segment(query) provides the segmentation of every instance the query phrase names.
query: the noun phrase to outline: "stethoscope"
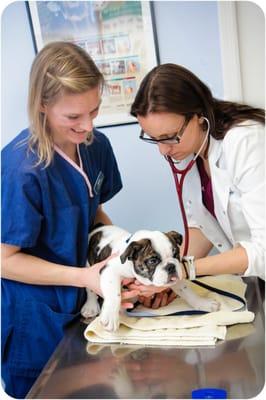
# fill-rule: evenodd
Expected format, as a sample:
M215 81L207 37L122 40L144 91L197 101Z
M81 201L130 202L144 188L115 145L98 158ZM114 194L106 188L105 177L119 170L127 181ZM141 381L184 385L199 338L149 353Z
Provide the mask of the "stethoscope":
M189 244L189 235L188 224L183 201L182 195L184 180L186 176L191 169L195 163L199 155L207 141L209 136L210 126L209 120L205 117L201 117L206 121L207 125L207 131L204 139L198 151L184 169L179 169L176 165L180 163L180 160L174 160L169 156L165 156L166 160L168 161L172 171L174 177L176 189L180 207L184 227L185 237L184 246L183 257L187 255L188 248ZM181 175L180 181L178 175Z

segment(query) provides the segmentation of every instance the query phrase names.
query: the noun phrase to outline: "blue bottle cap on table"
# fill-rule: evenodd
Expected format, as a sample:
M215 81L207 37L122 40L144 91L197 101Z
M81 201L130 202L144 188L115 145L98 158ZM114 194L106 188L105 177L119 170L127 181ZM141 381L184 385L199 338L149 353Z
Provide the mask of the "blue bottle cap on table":
M201 388L192 391L192 399L225 399L227 398L227 394L226 390L222 389L214 388Z

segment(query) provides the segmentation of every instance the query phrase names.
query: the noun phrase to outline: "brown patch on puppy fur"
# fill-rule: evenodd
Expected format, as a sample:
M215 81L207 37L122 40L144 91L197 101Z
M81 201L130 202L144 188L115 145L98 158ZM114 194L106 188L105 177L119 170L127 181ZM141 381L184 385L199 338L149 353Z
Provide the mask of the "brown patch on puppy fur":
M122 264L125 263L126 259L133 261L134 271L139 275L143 277L147 278L151 280L154 273L157 265L161 262L161 258L159 254L153 249L151 241L148 239L141 239L143 240L135 241L131 242L124 252L120 257Z
M105 259L109 256L111 255L112 250L110 246L109 245L105 246L100 252L99 245L99 243L102 237L102 232L97 232L91 236L88 247L88 254L87 256L89 264L92 265L101 261ZM103 267L100 272L102 272L105 267Z
M170 231L165 233L164 233L169 239L173 246L173 257L179 260L180 260L180 247L179 247L182 243L183 239L182 235L175 231Z

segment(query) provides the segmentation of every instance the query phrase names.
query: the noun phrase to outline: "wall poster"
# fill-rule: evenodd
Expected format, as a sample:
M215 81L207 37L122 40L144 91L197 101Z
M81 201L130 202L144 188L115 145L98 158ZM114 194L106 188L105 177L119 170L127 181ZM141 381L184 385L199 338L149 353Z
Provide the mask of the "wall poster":
M99 115L95 120L95 126L105 126L136 122L135 118L129 115L129 111L138 87L142 79L158 62L158 56L156 42L155 29L153 21L151 3L146 1L28 1L27 6L32 28L34 44L37 52L48 42L60 40L73 42L86 50L91 56L104 75L106 84L104 88L101 108Z

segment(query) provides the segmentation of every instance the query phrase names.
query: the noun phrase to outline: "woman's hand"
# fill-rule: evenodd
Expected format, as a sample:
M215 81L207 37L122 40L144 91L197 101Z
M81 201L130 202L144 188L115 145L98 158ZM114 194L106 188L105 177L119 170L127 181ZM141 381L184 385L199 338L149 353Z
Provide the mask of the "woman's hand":
M101 269L105 267L108 262L109 261L114 258L119 254L115 253L113 254L112 254L104 260L97 263L89 267L82 269L82 272L84 272L85 276L83 279L83 287L87 287L100 296L103 297L100 286L100 273Z
M84 269L86 276L86 282L89 282L89 284L87 283L83 286L88 287L99 296L103 297L100 286L100 273L101 269L105 267L108 262L109 261L114 258L117 257L118 253L114 253L104 260L93 265L88 268ZM133 308L134 304L129 300L136 298L140 294L140 290L136 287L134 288L127 288L121 292L121 306L124 308Z
M123 283L131 290L138 290L140 296L149 297L156 294L161 292L168 288L169 287L163 287L165 286L160 287L152 285L145 285L135 279L126 279L128 280L123 280L127 283Z
M139 296L138 301L144 305L145 307L155 309L165 306L171 303L177 296L175 292L170 288L166 288L168 289L165 289L159 293L157 293L148 297L143 296Z
M138 280L132 279L123 280L125 285L127 285L128 289L133 290L138 290L139 294L138 301L142 303L146 307L155 309L166 305L172 302L176 298L176 294L172 290L171 288L167 287L159 287L151 285L145 285L141 284Z

